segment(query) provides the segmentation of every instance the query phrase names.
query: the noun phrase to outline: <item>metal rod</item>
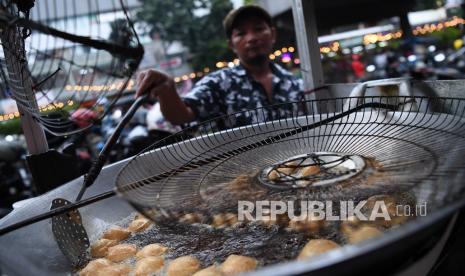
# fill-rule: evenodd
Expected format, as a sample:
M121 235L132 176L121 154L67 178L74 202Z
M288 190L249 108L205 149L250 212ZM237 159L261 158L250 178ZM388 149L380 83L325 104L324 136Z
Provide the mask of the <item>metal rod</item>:
M311 0L293 0L292 5L292 9L296 34L300 62L300 66L302 71L302 76L304 83L304 89L307 90L322 86L324 82L318 39L317 27L315 17L315 1Z
M0 236L6 234L10 232L29 225L43 220L48 219L61 214L83 207L102 200L112 197L116 195L115 191L108 191L75 203L54 209L47 212L19 222L6 227L0 230Z
M69 33L64 32L54 28L49 27L28 19L15 17L5 12L0 11L0 20L4 25L27 27L33 29L42 33L50 35L64 39L73 42L78 43L89 46L93 48L101 50L105 50L115 55L123 55L128 58L133 58L139 61L142 59L144 52L143 47L139 44L138 47L128 47L115 44L111 43L101 40L91 39L90 37L74 35Z

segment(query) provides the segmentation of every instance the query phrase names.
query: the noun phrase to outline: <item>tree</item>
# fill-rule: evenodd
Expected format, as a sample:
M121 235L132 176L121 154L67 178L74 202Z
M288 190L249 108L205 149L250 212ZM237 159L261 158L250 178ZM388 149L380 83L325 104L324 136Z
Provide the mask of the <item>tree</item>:
M244 5L246 5L257 4L257 0L244 0Z
M119 45L126 46L130 45L131 42L133 38L133 32L128 23L126 19L117 19L110 23L110 25L111 31L109 36L109 40L114 43Z
M119 45L127 47L131 45L134 41L135 36L133 31L126 19L115 19L110 25L111 31L108 40L113 43ZM119 67L123 68L124 72L130 72L135 68L132 67L136 66L136 61L127 59L124 53L115 54L116 59L114 64L112 64L113 68L117 68ZM130 69L131 71L125 71Z
M144 21L151 28L150 32L155 32L159 34L161 39L170 43L174 41L179 41L189 49L191 66L196 70L202 70L205 66L214 67L217 60L230 60L233 55L227 48L227 44L222 25L222 20L233 7L230 0L141 0L143 7L137 15L138 20ZM195 15L204 10L209 10L208 13L201 16Z
M445 0L417 0L414 9L416 11L426 10L431 9L437 9L440 7L444 6L445 2Z

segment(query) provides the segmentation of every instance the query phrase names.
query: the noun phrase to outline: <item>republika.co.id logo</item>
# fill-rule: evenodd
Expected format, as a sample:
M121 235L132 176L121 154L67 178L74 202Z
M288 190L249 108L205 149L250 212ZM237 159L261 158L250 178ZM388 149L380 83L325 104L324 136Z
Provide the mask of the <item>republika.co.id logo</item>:
M426 216L427 210L426 202L415 206L405 205L388 206L384 200L375 201L369 212L363 211L367 201L361 201L357 203L353 201L340 201L337 207L332 201L300 201L298 208L294 201L258 201L254 202L248 201L238 201L238 221L249 221L274 220L280 215L286 214L292 220L296 221L310 219L315 220L340 221L356 218L361 221L374 221L380 219L390 221L393 216Z

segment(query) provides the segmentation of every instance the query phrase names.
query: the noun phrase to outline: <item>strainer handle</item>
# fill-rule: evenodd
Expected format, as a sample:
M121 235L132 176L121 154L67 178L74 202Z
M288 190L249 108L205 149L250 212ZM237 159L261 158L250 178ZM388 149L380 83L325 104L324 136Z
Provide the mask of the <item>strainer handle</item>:
M86 189L93 184L101 171L107 159L110 152L117 141L122 131L127 124L131 119L137 110L148 98L149 94L147 93L140 97L138 97L130 107L119 123L99 154L98 158L94 162L88 173L85 175L83 183L78 195L75 201L79 201L82 197Z
M354 87L349 96L349 98L360 98L365 96L367 88L376 87L397 85L399 88L398 92L398 96L409 97L413 96L412 90L411 90L409 78L392 78L388 79L373 80L361 83ZM353 107L361 104L359 99L347 99L343 107L343 111L346 111ZM403 110L418 111L418 107L415 101L403 104Z

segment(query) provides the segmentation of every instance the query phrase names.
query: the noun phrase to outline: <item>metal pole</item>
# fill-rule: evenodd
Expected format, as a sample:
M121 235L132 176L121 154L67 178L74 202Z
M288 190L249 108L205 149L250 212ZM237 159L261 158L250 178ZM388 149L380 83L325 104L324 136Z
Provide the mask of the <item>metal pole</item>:
M316 24L314 8L314 0L293 0L292 5L292 9L295 27L300 64L304 83L304 89L307 90L322 86L324 83L320 54L320 49L318 41L317 25Z
M26 58L26 54L23 39L15 25L5 26L1 34L0 39L3 46L3 50L8 71L9 81L9 86L12 90L13 96L17 103L18 110L20 114L21 125L25 136L29 154L35 154L43 153L48 150L48 146L44 131L42 127L37 121L32 114L39 114L38 107L32 86L32 81Z

